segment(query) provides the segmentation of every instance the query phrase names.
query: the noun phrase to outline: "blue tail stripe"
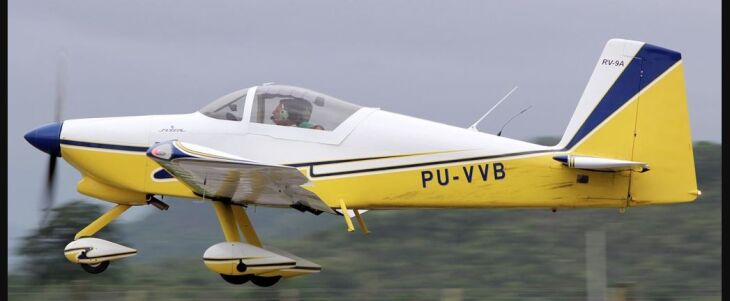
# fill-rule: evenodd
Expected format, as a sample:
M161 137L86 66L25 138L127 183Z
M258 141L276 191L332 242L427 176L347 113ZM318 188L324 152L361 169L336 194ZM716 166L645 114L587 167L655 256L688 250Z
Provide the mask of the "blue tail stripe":
M645 44L637 56L641 57L643 62L643 77L641 81L641 90L649 84L671 67L678 61L681 60L681 54L678 52L653 45L649 44Z
M681 59L681 53L649 44L645 44L639 51L622 73L576 133L564 149L570 149L582 140L607 118L626 103L642 89L652 82L677 62Z
M594 109L586 120L576 133L566 148L570 149L576 144L584 138L609 116L624 104L639 91L641 70L641 60L637 59L632 60L615 82L603 98Z

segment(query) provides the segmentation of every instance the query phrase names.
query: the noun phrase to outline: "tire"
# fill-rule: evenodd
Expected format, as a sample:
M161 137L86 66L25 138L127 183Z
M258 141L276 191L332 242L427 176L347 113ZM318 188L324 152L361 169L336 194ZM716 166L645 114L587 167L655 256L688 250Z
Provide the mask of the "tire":
M232 284L239 285L243 284L251 280L251 275L230 275L220 274L223 279L227 282Z
M281 278L281 276L269 277L261 277L255 276L251 278L251 282L256 285L262 287L269 287L277 283Z
M101 273L106 270L109 265L109 261L105 261L95 264L80 264L83 269L87 272L93 274L97 274Z

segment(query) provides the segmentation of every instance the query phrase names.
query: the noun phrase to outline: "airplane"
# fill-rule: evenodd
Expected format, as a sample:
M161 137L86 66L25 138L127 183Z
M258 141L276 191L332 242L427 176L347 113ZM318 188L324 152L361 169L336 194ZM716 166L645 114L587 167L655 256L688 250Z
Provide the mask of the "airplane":
M43 125L26 133L25 140L54 159L60 157L80 172L79 193L117 205L80 231L64 250L66 258L90 273L102 273L110 262L135 255L138 250L92 236L132 206L152 205L165 211L169 206L161 200L164 196L209 201L216 213L225 240L208 248L203 254L204 265L230 283L269 287L281 279L321 272L320 265L262 243L246 213L248 206L290 208L318 215L324 213L341 216L348 232L354 232L353 216L364 234L369 232L362 215L368 210L432 208L617 208L621 212L629 207L692 202L702 193L697 189L681 53L636 40L612 39L606 43L561 140L555 146L545 146L349 103L331 96L304 88L270 83L234 91L189 114L77 119Z

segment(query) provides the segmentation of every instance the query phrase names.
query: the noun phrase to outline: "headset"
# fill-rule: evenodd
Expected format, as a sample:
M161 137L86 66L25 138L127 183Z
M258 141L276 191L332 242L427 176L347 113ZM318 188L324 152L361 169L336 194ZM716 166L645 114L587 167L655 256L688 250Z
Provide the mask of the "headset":
M276 121L282 122L288 120L289 116L289 114L285 107L286 106L282 104L281 109L278 113L279 114L275 114Z

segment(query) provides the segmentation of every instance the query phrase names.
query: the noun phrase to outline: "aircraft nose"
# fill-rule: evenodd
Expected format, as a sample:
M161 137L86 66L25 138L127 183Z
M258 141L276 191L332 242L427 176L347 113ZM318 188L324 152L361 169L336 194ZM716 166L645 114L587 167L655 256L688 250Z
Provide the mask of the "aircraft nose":
M38 149L52 156L59 157L61 156L60 149L60 136L63 123L56 122L44 125L32 130L25 134L24 138L32 145Z

